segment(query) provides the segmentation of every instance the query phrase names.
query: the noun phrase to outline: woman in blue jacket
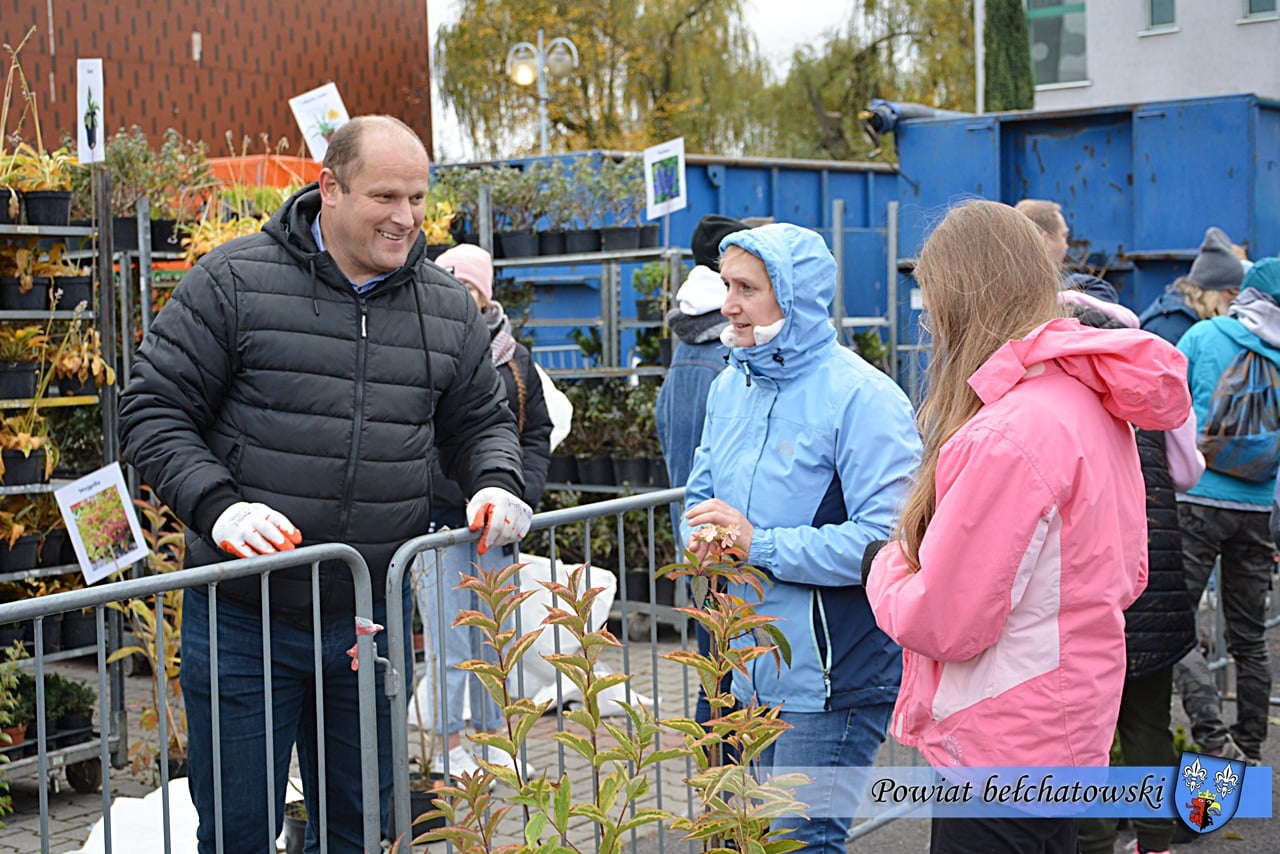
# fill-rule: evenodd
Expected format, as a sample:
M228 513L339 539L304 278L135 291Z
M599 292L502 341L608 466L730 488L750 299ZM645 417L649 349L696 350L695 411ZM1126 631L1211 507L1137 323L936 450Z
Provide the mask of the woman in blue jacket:
M721 339L730 349L729 366L714 382L707 403L707 419L688 483L681 536L697 554L707 546L689 541L693 531L704 525L737 526L746 562L767 572L770 582L757 611L776 617L792 648L791 663L778 669L770 657L752 662L750 677L734 672L733 695L740 701L782 706L781 718L792 726L765 754L763 769L806 769L819 780L796 793L808 806L808 820L794 816L776 821L810 849L843 853L856 797L853 774L813 774L814 769L870 766L884 737L901 677L901 650L878 629L862 586L860 563L867 544L889 536L896 509L918 462L920 447L910 402L894 381L839 344L829 316L838 267L819 234L791 224L773 224L729 235L722 242L721 276L728 290L722 313L731 320Z

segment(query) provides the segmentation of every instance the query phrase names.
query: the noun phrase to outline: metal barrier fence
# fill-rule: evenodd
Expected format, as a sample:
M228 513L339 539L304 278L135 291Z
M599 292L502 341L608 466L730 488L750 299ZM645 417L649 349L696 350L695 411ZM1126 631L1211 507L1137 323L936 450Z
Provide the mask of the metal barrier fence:
M282 553L100 585L95 587L0 605L0 625L33 620L35 632L35 670L40 779L45 780L50 771L44 685L44 620L52 615L89 608L95 609L100 639L103 635L106 611L110 605L156 596L154 611L157 650L165 650L165 592L209 585L210 680L213 744L220 744L217 611L219 582L260 575L264 702L267 738L265 761L266 791L275 792L273 704L271 667L270 574L281 570L311 565L312 639L316 670L315 690L318 776L324 780L324 682L320 664L321 635L319 569L320 561L341 562L351 571L357 615L373 618L372 586L367 566L357 550L345 545L328 543ZM357 655L366 664L358 669L363 840L365 851L378 851L381 839L375 703L374 641L370 635L357 636ZM224 851L222 827L222 751L213 751L214 809L219 854ZM171 852L167 763L160 762L164 852ZM98 652L100 721L108 721L106 646L100 643ZM109 775L103 774L104 851L112 852L111 809L112 799ZM46 786L40 785L41 852L49 854L49 807ZM328 851L327 794L323 785L318 793L321 851ZM158 694L158 745L167 746L167 694L161 689ZM269 838L262 841L265 848L275 851L277 817L274 797L267 802ZM108 765L110 741L123 736L104 727L99 756L104 772ZM118 849L135 850L137 840ZM153 677L164 680L162 671Z
M578 548L582 560L549 563L550 578L564 582L567 571L608 551L617 585L617 597L610 616L629 628L632 616L660 611L654 571L674 556L673 544L660 538L660 528L670 526L669 505L683 499L683 489L670 489L537 514L531 530L541 532L551 555ZM311 564L313 603L318 601L318 562L341 559L350 569L355 583L357 614L373 616L372 594L367 568L357 552L345 545L327 545L99 586L0 606L0 625L34 620L40 778L51 772L43 691L45 618L64 612L93 607L100 638L108 621L110 603L156 596L157 643L164 647L164 605L159 593L184 589L260 574L264 617L270 608L269 575L278 570ZM690 715L697 687L683 669L659 661L660 646L688 647L693 643L686 622L676 620L674 633L659 639L658 620L646 620L647 639L620 632L622 647L612 665L635 678L625 688L628 699L665 705L663 716ZM465 549L473 560L476 535L464 529L431 534L406 542L393 557L386 580L388 649L399 650L409 641L411 615L403 610L398 592L415 562L425 556L439 569L448 550ZM411 825L408 714L414 675L401 672L398 656L378 660L385 673L383 690L390 702L393 779L392 837L402 836ZM358 669L364 839L366 850L377 850L380 838L374 668ZM692 772L687 763L678 769L662 769L653 775L651 804L678 813L693 814L693 794L682 781ZM1220 600L1210 592L1201 616L1206 628L1209 667L1230 684ZM104 769L125 733L108 711L107 649L100 645L98 656L100 719L104 725L98 756ZM453 614L445 614L443 586L434 584L428 602L436 649L443 651ZM547 755L556 767L542 766L552 778L571 768L562 746L537 738L538 760ZM920 764L920 755L889 740L883 745L878 763L895 766ZM442 661L430 663L425 676L441 711L449 706ZM903 808L854 825L849 839L862 838L895 819ZM168 769L161 763L164 851L170 851ZM41 852L49 852L49 796L42 785L40 795ZM103 809L107 852L111 852L110 780L103 774ZM661 824L653 847L665 852L669 836L676 850L693 851ZM358 637L360 661L375 661L372 638ZM1280 624L1280 601L1270 596L1267 628ZM274 787L272 743L268 740L265 761L269 792ZM648 578L647 590L628 589L628 578L635 571ZM558 677L552 686L557 708L563 703L565 687ZM168 743L163 704L159 716L159 744ZM601 569L593 569L587 586L608 584ZM269 623L264 619L263 646L270 649ZM517 632L533 628L517 614ZM449 772L448 749L441 750L445 775ZM317 704L323 704L323 686L317 678ZM277 818L273 802L268 808L272 828ZM327 822L322 788L321 827ZM517 554L505 562L521 562L530 556ZM559 716L545 727L562 728ZM516 692L524 695L528 686L521 681ZM269 658L263 682L270 684ZM631 541L638 536L644 540L640 549ZM264 701L270 716L270 688ZM638 551L644 555L638 562L629 558ZM318 632L313 632L313 645L319 646ZM210 689L217 696L216 674ZM321 850L329 848L322 832ZM588 836L579 847L592 845Z

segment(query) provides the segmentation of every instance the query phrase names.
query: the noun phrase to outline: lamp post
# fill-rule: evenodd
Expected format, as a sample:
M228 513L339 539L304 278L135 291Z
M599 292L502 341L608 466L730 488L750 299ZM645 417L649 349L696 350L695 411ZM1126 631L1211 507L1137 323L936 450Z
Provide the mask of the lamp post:
M547 103L549 99L547 88L547 77L557 80L562 79L578 66L578 52L573 42L565 37L554 38L544 46L543 30L539 27L536 45L528 42L521 42L511 46L506 59L506 73L516 85L527 86L536 82L539 107L539 121L541 154L546 155L548 151L548 132Z

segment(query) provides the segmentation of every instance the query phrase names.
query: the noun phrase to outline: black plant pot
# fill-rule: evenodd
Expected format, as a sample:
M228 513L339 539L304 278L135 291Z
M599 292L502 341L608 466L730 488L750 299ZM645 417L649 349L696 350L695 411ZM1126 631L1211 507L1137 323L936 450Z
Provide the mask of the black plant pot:
M635 300L636 310L636 316L638 321L647 322L661 322L663 319L662 307L663 303L662 299L657 297L642 297Z
M65 227L69 225L72 193L68 190L41 190L39 191L29 191L24 194L24 200L26 217L28 225L35 225Z
M575 229L564 232L565 249L566 253L575 254L598 252L601 248L601 235L599 229Z
M68 534L65 529L58 528L47 532L39 543L37 563L38 567L47 567L61 565L62 548Z
M672 337L662 337L658 339L660 364L664 367L670 367L672 362L674 345Z
M538 232L539 255L543 256L564 255L566 251L565 234L564 230L555 230Z
M78 649L97 646L98 641L96 615L94 610L66 612L63 617L62 634L62 645L64 649Z
M182 251L177 232L177 221L172 219L153 219L150 223L151 246L152 252L163 253L174 253Z
M8 573L26 571L36 567L38 559L39 534L27 534L18 538L11 547L7 540L0 540L0 573Z
M136 216L116 216L112 221L113 247L115 251L127 251L136 252L139 247L139 241Z
M519 258L536 257L538 253L538 235L531 229L524 230L500 232L495 235L503 258Z
M643 487L648 485L650 476L649 471L650 466L648 458L614 457L612 461L615 482L619 485L628 485L634 487Z
M612 226L601 229L602 247L606 251L637 250L640 246L640 228L636 226Z
M639 244L640 248L658 248L661 244L661 228L660 224L654 223L641 226L640 239Z
M79 303L84 302L86 311L93 311L93 281L91 276L75 276L57 277L52 280L52 286L57 297L55 308L59 310L74 310Z
M62 612L44 617L43 624L44 651L46 654L59 652L63 647L63 630L64 616Z
M611 458L607 456L601 456L581 457L577 458L577 472L580 483L584 485L614 485L616 482L614 478L614 471Z
M40 363L33 361L26 361L15 363L0 363L0 399L28 399L34 397L38 382Z
M578 475L577 470L577 461L575 457L566 455L556 455L552 454L547 473L547 482L552 483L568 484L577 482Z
M661 457L655 457L650 459L650 484L654 487L660 489L665 489L670 487L669 475L665 460Z
M45 473L45 453L42 449L32 450L29 456L24 456L21 451L13 450L6 450L0 451L0 457L4 464L4 472L0 480L5 486L25 485L45 483L48 479Z
M59 395L64 397L77 396L89 396L96 395L98 391L92 376L82 381L78 378L78 374L58 379L58 387Z
M49 310L49 278L37 279L28 291L22 292L20 286L20 280L15 277L5 277L0 280L0 310L27 311L45 312Z

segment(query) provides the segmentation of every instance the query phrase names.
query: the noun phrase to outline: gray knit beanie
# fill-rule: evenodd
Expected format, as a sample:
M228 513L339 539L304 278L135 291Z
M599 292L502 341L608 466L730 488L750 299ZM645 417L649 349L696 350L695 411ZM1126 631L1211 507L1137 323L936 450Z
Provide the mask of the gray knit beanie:
M1244 275L1244 269L1239 259L1233 252L1231 241L1224 231L1216 227L1211 227L1207 230L1198 255L1192 264L1188 278L1202 289L1214 291L1239 289Z

